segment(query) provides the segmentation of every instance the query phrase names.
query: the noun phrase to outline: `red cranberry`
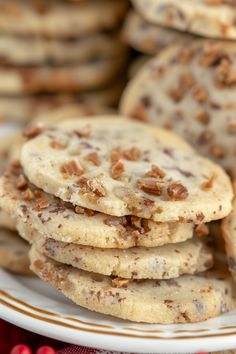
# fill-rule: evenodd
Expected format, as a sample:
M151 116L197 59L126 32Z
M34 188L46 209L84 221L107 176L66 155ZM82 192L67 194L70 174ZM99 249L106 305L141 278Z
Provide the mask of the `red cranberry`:
M56 354L56 351L51 347L47 346L43 346L41 347L37 350L36 354Z
M15 346L14 346L11 351L10 354L32 354L32 350L27 346L23 344L19 344Z

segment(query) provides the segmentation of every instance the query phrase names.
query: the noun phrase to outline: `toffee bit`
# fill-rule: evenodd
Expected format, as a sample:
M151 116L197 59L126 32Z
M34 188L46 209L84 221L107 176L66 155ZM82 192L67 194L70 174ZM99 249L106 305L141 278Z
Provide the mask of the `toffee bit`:
M202 87L196 84L195 84L192 89L193 95L196 101L199 102L204 102L206 101L208 96L206 90Z
M112 280L112 286L116 288L128 288L132 281L131 279L116 278Z
M135 161L139 160L141 154L140 150L136 147L132 147L132 148L125 150L122 152L123 157L127 160L131 161Z
M91 216L95 215L96 212L90 209L85 208L78 206L76 206L75 209L75 213L82 215Z
M205 224L200 224L196 226L195 229L195 234L199 237L204 237L209 235L209 227Z
M37 189L35 190L34 191L34 197L37 199L41 198L43 194L42 190Z
M199 144L203 144L203 145L207 144L213 140L214 138L214 133L212 131L206 130L202 132L199 136L198 140Z
M52 141L50 144L51 147L58 150L65 149L67 145L64 143L56 141Z
M86 194L84 193L88 193L92 194L92 196L100 197L104 197L106 195L106 191L104 187L102 185L100 181L96 178L88 179L84 177L80 177L77 181L77 185L81 188L81 193Z
M22 168L21 164L19 160L16 160L12 162L9 167L9 171L14 174L18 174L22 169Z
M49 201L47 199L43 199L37 203L34 207L34 210L37 211L41 211L42 209L46 209L49 205Z
M146 112L147 109L146 108L142 101L140 101L140 103L139 101L131 112L130 111L130 116L139 121L147 122L148 120Z
M84 157L84 159L90 162L94 165L96 166L100 166L101 164L100 158L99 157L97 153L95 152L91 153L90 153Z
M163 188L163 183L159 183L161 182L155 178L144 178L139 180L138 179L137 185L140 189L147 193L152 194L159 196L161 195Z
M197 221L202 222L203 221L205 217L203 213L201 212L200 212L196 214L196 217Z
M188 196L188 192L187 188L180 183L178 182L174 182L170 184L167 189L167 193L169 197L172 201L176 201L185 200Z
M110 170L111 177L114 179L119 179L123 173L125 169L124 168L124 164L120 161L116 161L118 162L115 162L111 165Z
M84 168L80 165L79 161L75 160L72 160L68 162L63 164L61 167L61 172L66 174L70 176L81 176L84 172Z
M106 195L106 191L104 187L102 185L100 181L96 178L91 178L93 179L88 180L88 185L90 189L96 196L100 197L104 197Z
M228 134L236 134L236 120L234 121L232 121L228 123L228 125L227 130Z
M22 194L22 199L25 201L32 201L34 199L34 195L30 188L27 188Z
M179 57L179 62L183 64L189 63L193 58L194 56L194 50L190 48L183 48L185 49L181 50Z
M175 102L180 102L182 99L184 95L184 91L182 90L180 89L182 88L177 87L175 88L171 88L168 92L169 97Z
M24 176L21 174L18 178L16 182L16 188L20 190L24 190L28 187L28 183Z
M202 183L201 185L201 189L205 191L210 191L208 190L212 189L214 183L216 179L216 176L214 175L212 175L207 181Z
M211 146L210 151L213 156L218 159L221 159L225 157L225 153L226 155L224 148L219 145L215 144Z
M41 127L37 125L30 125L28 126L27 126L23 132L23 137L24 137L28 139L34 138L35 137L42 133L43 130L42 127Z
M209 114L203 110L199 110L195 112L194 116L196 120L200 123L204 125L207 125L209 123L210 119Z
M152 178L158 177L162 179L163 178L166 176L166 173L161 169L157 166L156 165L152 165L151 170L146 173L145 172L145 177L154 177Z
M113 149L111 152L111 162L118 162L116 161L120 160L121 156L120 150L118 149Z
M74 133L80 138L87 138L91 136L91 130L89 126L85 126L85 127L79 130L75 130Z

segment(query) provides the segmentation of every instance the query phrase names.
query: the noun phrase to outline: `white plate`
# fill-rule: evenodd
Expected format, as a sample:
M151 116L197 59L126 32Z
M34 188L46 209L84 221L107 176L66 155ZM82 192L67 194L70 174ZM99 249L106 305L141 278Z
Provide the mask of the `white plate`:
M208 321L195 324L179 325L156 325L138 324L116 319L110 316L100 315L77 306L46 284L35 278L16 276L0 269L0 316L4 319L28 330L53 338L67 342L102 349L140 353L177 353L233 349L236 345L236 311Z

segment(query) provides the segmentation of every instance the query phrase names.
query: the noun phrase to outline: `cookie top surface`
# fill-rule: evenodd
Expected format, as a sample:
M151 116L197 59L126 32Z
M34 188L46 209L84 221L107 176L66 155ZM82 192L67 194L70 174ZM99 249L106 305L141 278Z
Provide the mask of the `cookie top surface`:
M229 213L231 209L232 189L229 179L222 169L210 161L199 156L187 143L172 133L119 117L113 116L107 116L94 119L81 119L77 122L68 120L54 128L47 130L24 145L21 154L21 161L25 174L33 184L47 192L55 195L63 200L79 206L116 216L133 215L162 222L175 221L185 221L199 223L221 218Z
M21 167L14 164L4 175L0 180L0 203L4 211L15 218L17 223L22 222L28 224L42 234L53 239L64 242L106 248L127 248L135 246L156 247L164 244L185 241L193 236L193 224L189 223L185 224L175 223L159 223L149 220L131 216L123 217L110 216L105 214L81 207L76 207L38 189L28 182L22 173ZM26 239L30 239L30 230L26 230L19 225L17 227L20 234Z
M127 250L107 249L96 248L63 243L50 238L42 238L42 235L36 233L34 241L39 251L48 257L61 263L71 265L76 268L105 275L111 275L131 279L169 279L176 278L183 274L195 274L210 269L213 265L213 256L211 250L207 247L202 239L192 239L185 242L153 248L139 247L131 248Z
M181 1L171 0L132 0L132 2L135 7L140 13L143 16L149 21L161 25L176 29L183 30L209 38L236 39L236 34L235 21L236 13L235 2L228 0L185 0Z
M188 41L197 38L189 34L167 28L161 27L157 25L150 23L144 19L141 15L134 11L131 11L126 18L123 28L122 33L123 40L132 47L137 50L145 54L151 55L156 54L160 52L165 48L170 45L178 43L184 43Z
M124 91L120 111L125 115L170 129L184 137L202 154L214 160L225 168L232 175L236 162L236 106L235 102L236 86L236 44L217 41L206 41L194 41L185 45L177 45L166 49L141 69ZM158 89L158 95L155 94Z
M235 285L229 274L216 271L211 271L192 276L190 275L184 275L176 279L162 280L152 280L132 281L109 277L83 271L57 263L39 253L35 247L30 251L31 264L31 268L39 277L48 282L54 287L59 289L65 295L79 305L95 311L138 322L159 323L186 323L200 321L219 315L235 307Z
M109 30L113 29L118 26L126 11L127 7L127 0L97 0L77 2L67 2L60 0L43 1L41 0L32 1L28 0L13 0L10 2L0 1L0 28L1 32L10 33L20 35L38 35L48 37L54 37L69 38L85 36L90 33L94 33L98 31Z

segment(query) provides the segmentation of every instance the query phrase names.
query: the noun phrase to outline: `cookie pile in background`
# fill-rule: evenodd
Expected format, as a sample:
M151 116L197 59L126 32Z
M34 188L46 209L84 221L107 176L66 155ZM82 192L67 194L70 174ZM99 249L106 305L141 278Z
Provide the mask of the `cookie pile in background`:
M7 121L11 120L24 123L41 113L46 112L50 109L72 102L89 102L89 104L116 105L122 88L127 58L127 48L119 39L119 28L128 7L127 0L92 0L73 2L62 0L10 0L0 2L0 121Z
M24 144L21 153L21 162L11 166L0 180L0 203L3 210L14 218L19 232L33 246L30 252L31 268L38 276L52 285L77 304L95 311L138 322L159 323L186 323L200 321L219 315L236 307L235 284L223 266L213 266L215 255L213 249L208 247L208 229L205 223L223 218L231 212L233 192L229 179L221 168L209 160L203 158L184 141L172 133L119 117L106 116L94 119L86 118L64 121L51 128L37 129L28 134L29 141Z
M236 49L235 39L236 35L233 19L236 14L236 9L234 3L227 1L181 1L149 0L151 1L133 0L132 2L135 8L128 16L123 31L123 38L134 48L142 53L154 56L152 60L140 68L125 90L122 98L121 109L122 114L172 130L185 138L202 154L222 165L231 176L235 175L236 159L236 107L235 103L236 83L236 63L235 59Z

